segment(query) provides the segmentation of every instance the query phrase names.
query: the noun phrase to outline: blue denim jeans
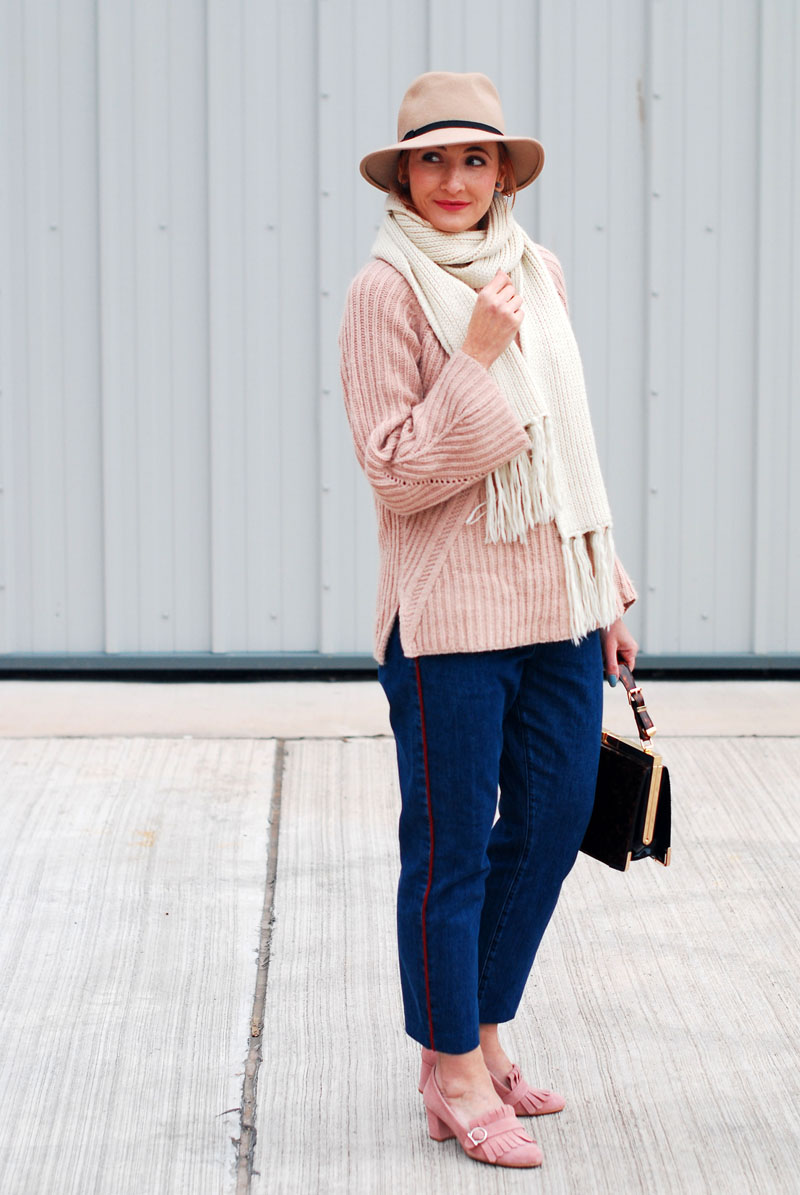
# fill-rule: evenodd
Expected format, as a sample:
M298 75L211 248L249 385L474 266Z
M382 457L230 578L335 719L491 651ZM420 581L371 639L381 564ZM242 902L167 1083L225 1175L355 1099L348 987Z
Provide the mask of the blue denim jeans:
M387 695L396 744L402 804L399 829L401 866L397 911L399 958L407 1033L422 1044L448 1053L464 1053L479 1045L479 1025L513 1019L540 942L556 904L563 881L573 865L592 810L600 747L602 707L602 663L599 633L593 633L576 646L568 641L494 651L405 658L396 624L378 677Z

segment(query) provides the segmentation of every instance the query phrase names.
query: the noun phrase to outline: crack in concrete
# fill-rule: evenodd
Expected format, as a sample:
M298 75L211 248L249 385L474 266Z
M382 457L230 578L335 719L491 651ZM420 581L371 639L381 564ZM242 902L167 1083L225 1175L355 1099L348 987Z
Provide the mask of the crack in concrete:
M253 1156L257 1135L255 1124L258 1074L262 1059L262 1042L274 912L274 900L278 859L278 847L282 790L286 753L286 740L278 739L276 745L273 785L269 817L269 838L265 894L261 923L256 983L250 1029L249 1049L245 1067L241 1113L241 1130L239 1140L234 1142L238 1146L236 1195L249 1195L251 1187Z

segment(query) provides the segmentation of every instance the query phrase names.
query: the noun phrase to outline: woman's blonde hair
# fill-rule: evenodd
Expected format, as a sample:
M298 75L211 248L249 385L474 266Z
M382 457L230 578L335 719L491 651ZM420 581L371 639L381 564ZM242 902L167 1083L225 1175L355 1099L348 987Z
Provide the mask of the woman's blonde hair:
M503 142L498 142L498 149L499 168L503 175L504 183L501 193L512 200L512 207L515 201L517 191L515 171L511 157L507 148ZM405 204L411 211L417 212L411 199L408 181L408 163L410 154L410 150L401 150L398 156L396 171L398 193Z

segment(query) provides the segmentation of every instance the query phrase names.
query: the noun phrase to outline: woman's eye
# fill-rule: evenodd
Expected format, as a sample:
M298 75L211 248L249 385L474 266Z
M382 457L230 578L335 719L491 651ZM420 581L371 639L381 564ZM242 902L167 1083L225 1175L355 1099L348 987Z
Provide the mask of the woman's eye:
M432 151L429 151L423 155L422 160L426 162L440 162L440 155Z
M486 165L486 160L480 157L476 156L471 156L467 161L469 166L473 166L482 167Z

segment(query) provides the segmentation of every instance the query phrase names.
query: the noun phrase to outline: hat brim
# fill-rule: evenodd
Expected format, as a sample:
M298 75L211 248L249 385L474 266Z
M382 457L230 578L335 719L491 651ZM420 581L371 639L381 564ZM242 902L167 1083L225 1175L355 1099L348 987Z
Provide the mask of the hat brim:
M529 185L537 178L544 164L544 148L539 142L532 138L498 135L475 129L474 136L465 136L464 128L455 126L451 129L443 128L428 131L421 135L371 153L365 156L360 163L360 173L368 183L385 192L397 190L397 162L401 151L442 145L477 144L492 142L502 142L507 148L514 168L516 189L520 190Z

